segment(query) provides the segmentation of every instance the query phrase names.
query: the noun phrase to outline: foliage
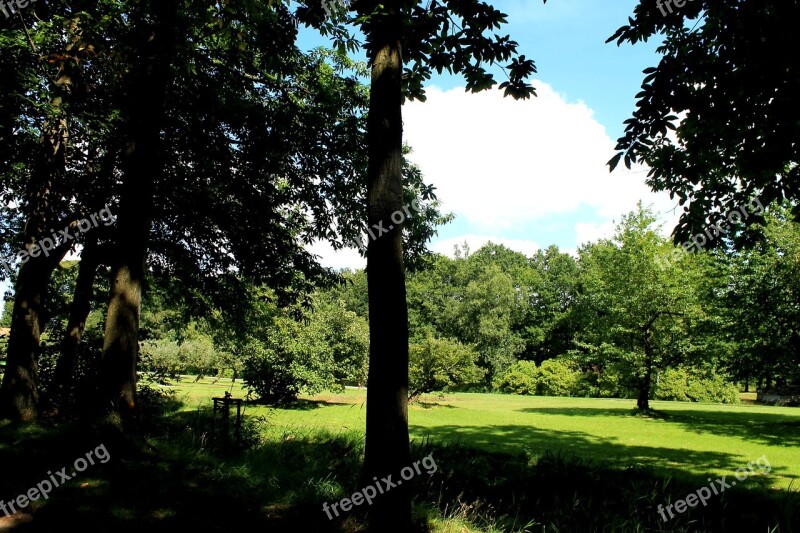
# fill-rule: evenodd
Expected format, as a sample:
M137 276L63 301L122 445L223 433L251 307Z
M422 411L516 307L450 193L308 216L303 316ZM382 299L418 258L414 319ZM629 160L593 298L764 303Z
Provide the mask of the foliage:
M730 358L725 361L731 373L741 381L754 382L763 390L800 388L800 308L796 305L800 298L800 224L791 221L788 208L774 206L767 215L762 230L765 239L750 249L734 252L722 258L728 266L727 283L721 295L724 302L722 312L730 318L726 330L736 346Z
M767 206L774 200L799 200L796 184L800 170L795 142L800 134L800 117L795 101L800 88L800 68L794 56L784 51L798 48L800 41L793 21L800 17L800 4L792 0L744 0L733 2L722 0L698 0L684 3L679 9L675 4L641 0L628 23L615 32L608 41L636 43L656 37L664 41L658 49L661 58L657 66L647 69L634 113L616 147L619 152L610 162L612 169L623 157L627 167L637 161L649 167L648 183L655 191L668 191L684 208L675 236L678 242L700 232L708 223L722 221L725 215L757 197ZM744 222L758 222L758 216Z
M369 345L369 329L367 321L352 311L347 310L343 301L328 301L323 298L319 298L310 319L309 333L321 341L333 364L331 371L336 382L342 386L346 383L361 387L367 384Z
M721 376L715 374L704 378L701 373L696 370L688 370L684 368L668 368L661 373L654 391L656 399L662 400L727 403L739 403L739 392L738 387L725 381Z
M613 363L625 368L626 374L637 377L640 408L645 409L650 395L653 371L666 366L670 362L688 357L697 350L695 331L700 331L704 316L698 289L700 272L691 256L675 264L664 265L661 259L673 249L652 227L655 221L652 212L640 206L637 210L622 218L612 240L604 240L580 249L582 293L579 303L574 310L574 318L582 322L576 340L583 357L579 357L584 365ZM598 361L593 358L599 355L606 359Z
M531 361L519 361L506 370L504 374L497 379L494 384L494 388L500 392L523 395L535 395L537 392L538 379L539 379L535 362Z
M277 316L270 327L256 335L244 348L245 353L243 375L251 392L259 400L272 404L294 402L300 392L315 393L335 385L332 370L333 363L322 339L310 333L309 329L287 316Z
M427 392L454 390L461 386L477 383L483 378L484 371L476 366L477 354L471 346L462 344L454 340L429 337L409 346L409 384L410 394L412 398Z
M582 377L581 373L574 362L565 358L557 358L543 361L537 370L538 378L537 392L539 395L552 396L578 396L583 395L582 386Z

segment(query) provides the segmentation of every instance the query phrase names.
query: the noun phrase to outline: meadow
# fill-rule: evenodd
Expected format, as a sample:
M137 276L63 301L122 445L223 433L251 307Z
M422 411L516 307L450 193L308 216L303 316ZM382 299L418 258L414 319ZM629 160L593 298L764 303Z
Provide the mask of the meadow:
M665 476L700 475L714 478L724 475L733 476L737 469L765 455L772 469L768 475L749 479L747 483L775 489L785 489L800 484L800 409L743 404L732 405L653 401L652 406L659 416L648 417L635 414L635 400L525 396L493 394L449 393L444 395L427 395L409 407L409 423L412 439L442 443L458 443L485 451L512 454L524 453L535 460L546 452L624 467L645 466ZM265 435L270 439L302 437L321 430L334 434L364 435L366 391L349 389L342 394L326 394L305 398L293 408L247 407L246 414L266 418ZM209 378L196 383L184 380L173 387L185 410L210 407L212 396L222 396L227 390L242 398L245 391L224 379L212 385Z
M424 396L409 408L412 459L436 461L434 472L423 471L405 484L412 494L416 531L440 533L559 532L568 531L749 531L792 532L800 518L800 410L795 408L655 402L653 416L638 415L631 400L449 393ZM0 515L0 531L54 531L71 524L88 531L155 532L183 529L224 532L253 527L271 531L364 532L369 506L360 506L330 521L322 509L366 487L360 470L364 455L365 390L349 390L306 397L286 408L246 404L240 447L220 437L220 422L211 415L211 399L229 392L240 399L246 395L238 381L185 378L169 386L169 395L151 395L145 401L137 439L125 439L79 424L39 424L19 427L0 422L0 499L10 502L53 472L102 445L108 448L110 462L95 464L12 518ZM761 458L761 464L742 482L710 498L707 503L677 514L677 502L724 475L732 483L737 470ZM663 520L658 506L676 505L676 517Z

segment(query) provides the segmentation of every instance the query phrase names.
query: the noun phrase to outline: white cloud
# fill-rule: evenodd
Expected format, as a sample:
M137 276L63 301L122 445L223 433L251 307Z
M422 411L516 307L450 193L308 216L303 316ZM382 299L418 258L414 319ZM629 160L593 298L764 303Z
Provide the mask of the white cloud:
M598 224L596 223L575 223L576 238L576 242L581 245L591 242L595 242L601 239L607 239L613 236L616 225L613 221L609 221Z
M609 220L633 209L640 198L662 210L670 205L666 195L654 195L644 183L645 171L621 169L609 175L606 164L614 152L614 143L583 102L569 103L544 82L536 81L539 97L524 101L503 98L499 90L470 95L461 89L445 91L430 87L426 103L408 103L404 109L406 139L415 151L410 158L420 165L427 181L434 184L445 211L453 211L481 233L493 234L554 216L589 210L598 216Z
M336 251L326 242L317 241L312 245L308 247L308 251L313 254L320 256L320 261L323 266L336 269L342 269L346 268L353 269L362 269L366 267L366 259L362 257L357 249L347 249Z
M613 235L614 221L635 208L638 200L652 206L669 233L678 216L670 211L676 206L665 193L655 194L645 185L646 169L626 170L622 164L611 175L606 164L614 153L614 143L585 102L570 102L543 81L535 81L538 97L523 102L503 97L499 90L470 95L460 88L444 91L435 87L427 88L427 102L409 102L404 107L404 137L414 150L410 158L421 167L426 182L435 185L444 212L454 212L468 230L453 238L435 240L432 249L450 255L454 244L467 241L474 251L489 239L529 255L541 245L558 244L567 248ZM574 229L574 242L565 243L537 234L535 239L525 239L526 228L541 227L547 221L559 221ZM364 262L355 251L334 254L327 246L314 246L327 266L363 267Z

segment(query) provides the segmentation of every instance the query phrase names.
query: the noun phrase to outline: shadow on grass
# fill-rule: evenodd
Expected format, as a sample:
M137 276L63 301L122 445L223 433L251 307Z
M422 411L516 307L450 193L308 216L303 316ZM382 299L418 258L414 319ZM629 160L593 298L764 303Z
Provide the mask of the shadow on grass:
M472 426L468 427L444 425L432 427L412 426L412 434L434 438L440 442L461 444L475 447L488 451L497 451L510 454L516 454L523 450L530 456L537 457L549 452L558 455L575 459L582 458L597 461L611 468L626 466L647 467L662 475L682 478L701 477L705 472L716 470L733 472L754 458L743 458L737 454L724 451L702 451L657 446L657 436L653 436L654 446L632 445L615 438L606 438L579 431L555 431L520 425ZM758 476L748 479L748 487L768 488L772 480L770 476ZM788 467L772 465L772 476L779 474L789 478Z
M672 409L655 412L656 418L660 418L671 424L676 424L687 430L698 434L707 433L735 437L770 445L800 447L800 409L787 408L785 413L736 412L695 409ZM617 408L566 408L548 407L519 409L520 412L536 414L587 417L628 417L637 415L629 406L621 406Z
M415 401L409 404L409 406L413 406L428 410L433 409L458 409L459 407L449 404L445 404L434 402Z
M38 502L31 522L13 531L58 531L69 525L81 531L113 532L194 530L210 532L257 528L267 531L361 531L367 507L363 506L331 522L322 510L321 502L333 502L358 490L364 440L358 437L320 433L305 438L261 443L242 455L220 456L209 452L202 443L207 413L179 413L162 421L160 428L145 441L109 444L110 462L94 466L52 492L47 502ZM778 531L790 531L792 521L797 519L797 495L775 495L748 482L748 489L729 491L665 524L657 512L657 505L670 503L708 484L703 475L671 480L642 467L601 464L566 458L564 454L545 454L533 465L526 456L496 453L426 440L412 447L412 460L431 455L437 468L430 476L425 471L408 481L418 507L431 517L454 516L503 531L534 530L587 531L719 531L723 530L760 531L779 525ZM14 444L0 451L3 473L0 483L0 498L9 501L46 477L48 470L56 471L97 446L99 437L77 427L25 432L6 427L0 429L0 439ZM572 440L578 449L610 445L576 431L557 436L563 445ZM724 464L729 456L722 453L694 453L689 459ZM502 426L499 433L504 438L521 439L527 436ZM453 427L442 427L442 434L456 434Z

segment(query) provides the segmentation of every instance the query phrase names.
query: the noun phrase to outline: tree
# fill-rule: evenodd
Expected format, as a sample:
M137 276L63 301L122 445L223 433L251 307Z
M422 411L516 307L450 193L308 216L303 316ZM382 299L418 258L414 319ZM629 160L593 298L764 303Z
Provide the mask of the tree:
M29 416L35 416L36 372L40 335L44 330L42 307L47 301L50 276L62 256L83 239L75 234L75 223L90 213L97 213L107 200L105 180L94 179L103 165L98 140L110 130L107 104L115 76L109 66L125 54L97 56L103 37L112 40L122 32L121 3L115 0L79 1L66 4L35 4L9 21L10 27L4 25L0 39L3 60L13 62L2 71L15 74L2 77L7 97L0 105L0 135L3 141L0 174L0 207L8 224L0 229L4 252L16 252L21 245L29 255L15 280L15 303L22 312L16 313L21 319L13 334L14 360L5 377L4 407L27 403ZM39 252L36 243L51 248L49 254ZM61 231L68 226L73 236L62 238ZM12 406L10 415L15 417L16 408ZM18 387L25 380L26 387Z
M612 170L623 158L627 167L636 162L649 165L648 183L655 191L669 191L685 207L675 234L676 240L682 241L702 231L708 221L715 222L759 196L765 206L775 200L800 199L797 143L800 138L800 110L796 104L796 96L800 90L800 62L795 54L785 53L798 48L800 41L794 22L800 17L800 2L780 0L755 1L697 0L678 5L641 0L628 24L620 28L608 41L633 43L663 35L664 41L658 50L662 57L657 67L647 68L635 111L616 147L619 152L609 163ZM751 217L746 223L758 222L761 217Z
M572 255L562 252L555 246L551 246L544 250L538 250L530 260L531 266L538 274L540 282L535 291L530 296L526 321L523 335L528 345L526 356L540 363L545 359L553 358L567 353L573 346L572 341L575 334L575 324L571 319L570 311L577 297L578 271L577 261Z
M776 206L767 216L762 230L764 238L751 249L730 253L730 271L725 290L721 295L725 314L730 317L729 331L736 344L734 356L727 362L730 370L740 381L757 383L760 390L800 388L800 339L800 311L797 304L800 299L800 225L792 221L790 209Z
M623 217L612 240L599 241L580 250L580 259L582 294L575 313L583 313L583 325L576 339L588 360L600 361L602 365L617 364L626 369L629 375L634 376L638 392L637 407L648 411L654 372L686 357L692 351L691 338L687 338L694 322L701 319L703 311L698 300L699 272L691 256L665 270L658 257L673 250L652 228L655 220L651 212L640 206L638 210Z
M370 105L367 132L368 158L367 185L367 224L381 232L380 237L369 242L367 254L370 325L370 360L365 457L365 479L393 474L410 462L407 414L408 382L408 323L402 245L402 224L391 217L402 211L402 105L404 97L424 99L423 82L430 78L433 69L465 75L467 90L480 91L494 87L497 81L482 65L508 62L508 80L499 85L506 94L516 98L528 98L535 92L526 80L536 71L533 61L517 55L517 44L507 36L484 35L504 24L506 16L485 2L447 0L430 2L359 0L352 4L357 16L355 20L366 37L365 47L371 69ZM410 495L404 486L377 500L372 528L407 528L410 524ZM313 8L299 9L300 17L334 35L342 47L353 42L341 37L341 27L319 20L324 16L316 1Z
M361 387L366 385L368 372L369 337L369 327L366 319L351 311L347 310L342 300L332 301L320 296L315 302L313 312L310 318L309 328L312 336L321 339L332 363L331 372L333 376L333 381L343 387L347 382Z
M160 0L152 3L142 2L132 16L138 39L138 67L133 69L128 87L129 97L125 113L127 124L127 145L123 162L123 179L117 231L111 258L111 282L99 383L99 408L102 415L110 414L109 421L115 425L132 417L136 407L136 371L141 303L152 217L154 189L157 178L165 169L163 154L166 150L159 140L165 123L167 90L171 82L171 68L176 50L176 35L181 31L178 22L179 0Z

